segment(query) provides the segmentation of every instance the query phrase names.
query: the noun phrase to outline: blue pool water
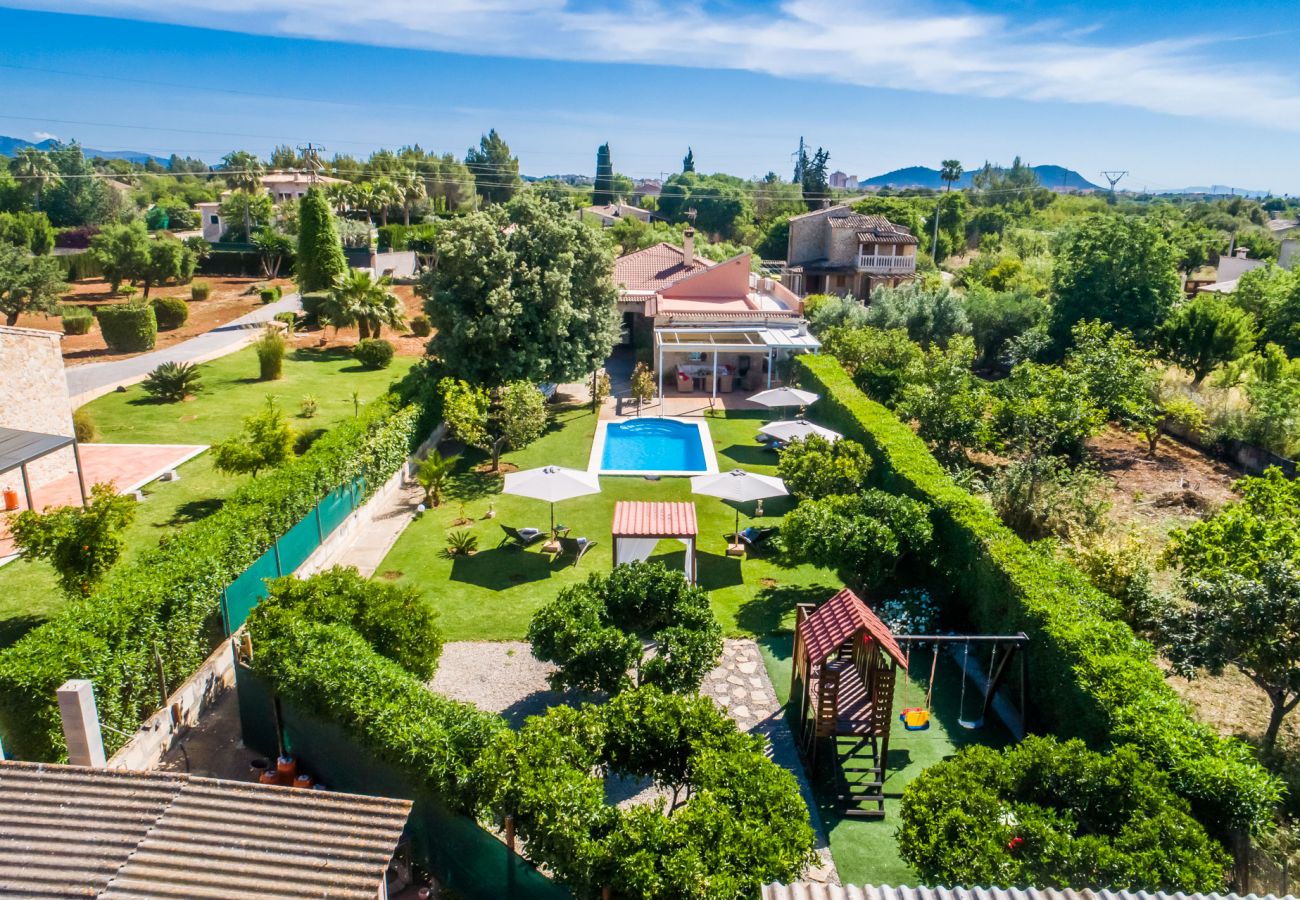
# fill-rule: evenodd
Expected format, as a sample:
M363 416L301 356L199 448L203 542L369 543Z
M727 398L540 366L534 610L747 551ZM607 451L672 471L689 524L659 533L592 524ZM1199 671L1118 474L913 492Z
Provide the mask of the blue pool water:
M659 418L645 418L608 424L601 464L601 470L615 471L707 472L708 468L700 430L697 425Z

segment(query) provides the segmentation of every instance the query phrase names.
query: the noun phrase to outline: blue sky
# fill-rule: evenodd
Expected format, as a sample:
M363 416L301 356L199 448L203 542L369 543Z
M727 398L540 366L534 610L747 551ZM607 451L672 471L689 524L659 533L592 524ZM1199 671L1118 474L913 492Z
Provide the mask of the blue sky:
M487 128L496 127L519 155L524 173L589 172L598 143L610 140L617 169L643 177L674 171L689 143L702 170L757 176L773 169L786 176L800 135L831 150L832 167L864 176L954 156L970 167L1020 154L1030 162L1065 164L1098 181L1100 169L1128 169L1126 186L1159 188L1212 183L1299 193L1300 77L1293 63L1300 40L1300 22L1286 3L1240 0L1230 10L1203 0L1097 0L1088 4L1005 0L970 2L811 0L775 2L648 0L238 0L0 0L0 134L76 138L91 146L189 154L213 161L233 147L267 152L275 144L312 142L355 155L411 142L461 155Z

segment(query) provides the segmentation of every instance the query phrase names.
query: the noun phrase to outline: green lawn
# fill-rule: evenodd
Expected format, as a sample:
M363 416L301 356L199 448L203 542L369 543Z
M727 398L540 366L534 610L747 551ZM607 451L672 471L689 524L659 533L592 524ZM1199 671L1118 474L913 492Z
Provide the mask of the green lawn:
M273 396L299 431L324 430L353 413L352 391L357 391L362 404L378 396L416 361L410 357L396 357L388 370L363 371L348 354L298 352L286 357L282 379L274 382L257 381L258 365L254 350L246 349L201 366L204 390L192 400L179 404L154 404L139 386L100 397L86 406L100 431L99 441L113 443L213 444L239 431L244 417ZM136 520L127 532L127 560L154 546L166 530L210 514L244 479L215 472L207 453L181 466L179 482L155 482L145 488L146 502L139 506ZM60 609L66 602L47 563L16 561L0 568L0 646L6 646ZM311 420L298 417L302 396L310 394L317 398L318 412Z
M484 457L470 452L459 461L452 495L442 507L430 511L406 529L379 568L377 575L415 585L436 602L448 640L519 640L525 637L531 615L565 586L612 567L611 528L614 503L619 500L695 500L700 531L697 554L699 584L709 590L715 611L729 635L765 634L792 622L792 610L797 599L824 600L840 587L833 573L810 566L784 567L769 559L726 557L724 535L733 528L736 508L719 499L692 495L688 478L602 477L602 493L557 503L557 522L569 526L571 534L598 542L575 569L571 562L553 561L536 546L527 550L497 546L503 536L500 526L547 528L550 507L544 502L500 494L500 477L473 472ZM551 464L586 469L597 420L588 408L561 408L549 432L531 446L503 456L504 461L524 469ZM775 456L756 445L753 437L763 418L755 413L734 413L707 418L721 471L740 466L755 472L775 473ZM447 558L443 552L454 521L463 517L473 520L467 526L479 539L479 552L473 557ZM674 541L664 541L655 557L674 567L684 566L684 548ZM789 508L789 500L767 501L761 524L776 524ZM742 507L742 526L751 519L752 503ZM485 518L490 503L496 511L496 521Z
M831 800L834 789L830 766L823 766L814 781L820 813L829 831L831 852L843 884L917 885L918 877L898 854L896 831L899 825L899 793L920 772L973 743L999 747L1009 742L1009 735L992 716L982 729L968 730L957 724L961 716L961 673L959 665L945 655L939 657L930 728L924 731L910 732L901 727L897 717L904 707L923 706L931 659L929 650L916 650L910 679L900 678L896 687L885 790L886 817L882 820L841 818ZM787 632L760 638L759 644L767 670L782 705L789 701L793 636ZM978 693L969 687L965 698L966 716L978 715L979 701Z

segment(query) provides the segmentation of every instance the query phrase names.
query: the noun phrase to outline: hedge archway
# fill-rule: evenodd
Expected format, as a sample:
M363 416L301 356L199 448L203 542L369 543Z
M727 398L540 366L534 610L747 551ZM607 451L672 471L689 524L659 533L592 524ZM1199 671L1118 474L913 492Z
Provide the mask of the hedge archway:
M554 707L516 732L501 733L479 758L476 768L485 810L501 821L510 814L530 860L546 867L581 898L595 898L608 885L615 896L653 900L682 897L753 898L763 883L794 880L812 858L814 835L795 777L764 756L762 740L742 733L707 697L668 695L651 686L624 692L603 706ZM666 795L652 802L620 807L607 802L605 778L612 775L650 778Z

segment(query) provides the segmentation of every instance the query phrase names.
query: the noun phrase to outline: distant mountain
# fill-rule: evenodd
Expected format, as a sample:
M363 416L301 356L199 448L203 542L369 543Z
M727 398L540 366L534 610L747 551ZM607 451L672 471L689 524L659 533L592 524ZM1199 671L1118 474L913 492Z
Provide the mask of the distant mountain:
M858 182L863 187L921 188L942 189L947 185L941 178L940 170L923 166L911 166L886 173ZM1063 188L1078 190L1098 189L1098 185L1090 182L1074 170L1054 165L1041 165L1031 167L1044 187L1056 189ZM954 186L960 188L971 187L973 171L967 170Z
M1232 195L1257 199L1270 196L1270 192L1265 191L1239 188L1223 185L1212 185L1208 186L1191 186L1179 189L1169 189L1152 192L1161 195L1204 194L1204 195L1225 196Z
M85 157L102 157L108 159L122 159L135 163L143 163L152 158L164 165L168 162L167 158L159 157L143 152L127 150L116 150L108 151L82 147ZM59 141L48 139L38 142L33 142L18 138L0 135L0 156L13 157L21 148L32 147L42 151L47 151L59 145Z

